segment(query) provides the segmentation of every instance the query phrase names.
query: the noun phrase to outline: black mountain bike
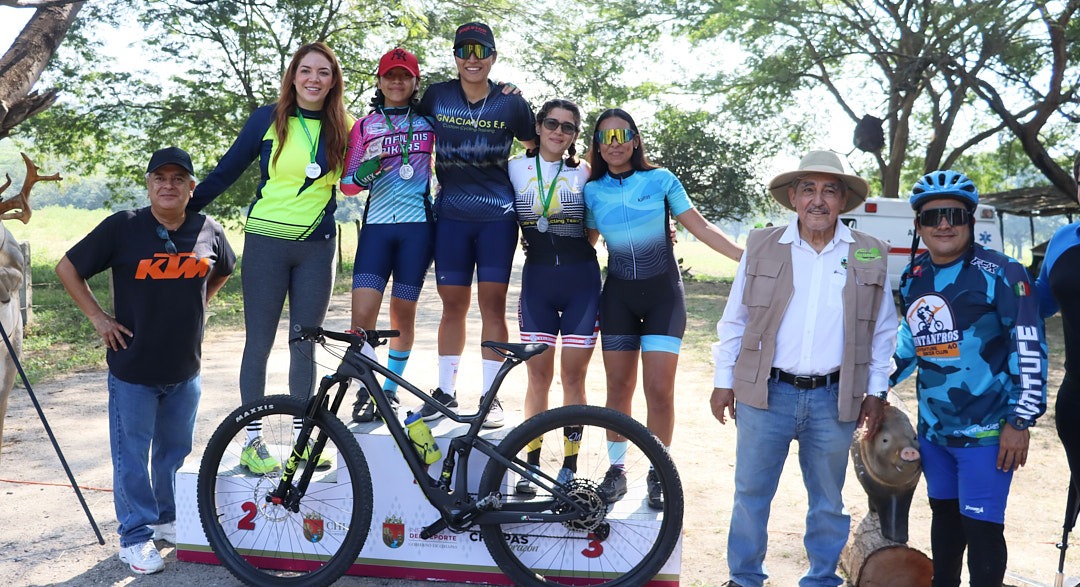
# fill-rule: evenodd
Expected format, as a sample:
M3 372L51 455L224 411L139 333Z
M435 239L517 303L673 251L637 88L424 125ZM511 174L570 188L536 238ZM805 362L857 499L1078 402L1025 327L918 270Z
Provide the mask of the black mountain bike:
M642 586L655 576L669 558L680 536L684 509L682 486L676 469L664 446L638 421L608 408L579 405L554 408L529 419L495 443L480 436L481 426L508 371L548 347L544 344L482 343L506 359L475 414L458 415L360 351L364 342L380 347L397 331L338 332L296 327L294 341L314 341L342 360L335 373L323 377L316 393L306 402L287 396L269 396L237 408L215 431L202 458L197 485L198 510L209 544L219 560L234 576L251 585L326 586L345 574L356 561L371 528L372 494L370 470L356 438L336 414L353 379L366 389L380 414L394 414L391 403L374 376L378 372L454 421L468 425L467 431L441 448L446 459L436 477L431 477L405 426L394 416L383 420L426 498L441 515L420 533L426 540L442 531L463 532L477 526L495 563L517 585L571 585ZM282 467L256 475L240 465L249 422L261 420L263 445ZM628 440L623 459L627 490L616 494L600 487L610 464L609 441ZM468 491L468 460L477 452L488 459L475 494ZM647 477L662 487L663 503L659 510L647 506ZM529 479L531 492L515 492L516 480ZM539 465L530 465L526 453L539 450ZM529 549L520 548L521 537L528 539Z

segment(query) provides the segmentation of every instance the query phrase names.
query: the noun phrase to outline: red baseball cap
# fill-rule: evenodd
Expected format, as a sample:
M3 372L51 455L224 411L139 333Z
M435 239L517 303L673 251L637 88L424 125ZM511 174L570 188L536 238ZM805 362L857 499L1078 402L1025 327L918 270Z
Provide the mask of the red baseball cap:
M383 55L379 62L378 69L378 75L383 76L391 70L395 68L403 68L414 77L419 78L420 74L418 61L415 55L408 51L400 47L392 50Z

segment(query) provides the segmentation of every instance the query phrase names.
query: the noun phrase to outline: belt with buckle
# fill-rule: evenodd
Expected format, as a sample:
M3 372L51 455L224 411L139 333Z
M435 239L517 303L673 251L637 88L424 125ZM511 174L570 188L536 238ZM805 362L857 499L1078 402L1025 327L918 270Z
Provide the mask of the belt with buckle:
M804 376L791 374L776 368L772 368L770 372L770 377L785 383L791 384L797 388L806 390L820 388L839 381L840 370L824 375L820 375Z

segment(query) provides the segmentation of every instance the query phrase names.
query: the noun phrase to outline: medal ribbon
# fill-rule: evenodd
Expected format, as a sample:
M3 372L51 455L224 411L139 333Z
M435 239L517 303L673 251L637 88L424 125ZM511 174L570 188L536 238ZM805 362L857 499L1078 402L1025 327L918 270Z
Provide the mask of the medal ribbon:
M408 151L413 135L412 131L413 127L413 120L411 116L411 106L405 115L408 122L407 140L402 147L402 157L403 165L409 165L408 155ZM388 126L396 133L399 129L396 127L387 113L383 109L382 113Z
M296 114L311 146L310 155L310 163L315 163L317 150L318 136L313 140L310 132L307 126L303 115L299 107L297 107Z
M554 193L558 178L563 168L564 161L560 159L558 170L555 177L548 186L546 197L544 194L545 191L541 171L541 159L538 152L535 158L535 164L537 173L538 187L538 194L542 208L540 216L547 217L548 212L552 198Z

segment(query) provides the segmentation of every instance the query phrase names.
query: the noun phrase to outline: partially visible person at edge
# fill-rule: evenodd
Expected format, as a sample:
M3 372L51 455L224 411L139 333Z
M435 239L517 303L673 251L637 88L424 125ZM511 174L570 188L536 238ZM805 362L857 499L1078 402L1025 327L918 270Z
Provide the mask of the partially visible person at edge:
M788 225L751 230L722 318L717 324L718 342L713 345L715 372L710 408L721 425L730 417L736 424L735 493L727 544L730 587L759 587L769 578L763 561L768 547L768 517L791 442L799 442L799 463L809 505L803 541L810 567L799 581L800 587L844 585L835 568L848 537L850 520L842 500L849 450L857 424L863 421L870 436L880 428L895 344L897 320L887 273L887 244L840 222L838 216L859 206L869 193L867 181L845 172L838 155L827 151L809 151L795 170L779 174L768 183L771 196L797 215Z
M164 564L153 540L176 544L175 475L192 449L196 413L201 394L200 365L206 305L232 274L235 256L220 225L208 216L184 211L196 185L190 155L175 146L156 151L149 160L145 179L151 206L110 215L67 252L55 268L58 277L80 310L86 315L107 346L110 440L114 487L114 502L120 538L119 558L139 575L162 571ZM101 307L86 280L110 268L112 272L114 318Z
M556 340L562 335L560 372L564 405L586 404L585 376L599 332L598 313L601 279L595 249L596 233L587 233L584 225L585 209L583 188L589 177L590 167L576 157L576 142L581 128L581 111L575 103L564 99L547 101L536 114L535 125L539 138L539 147L511 160L508 167L516 195L514 206L526 245L526 258L523 269L518 315L522 343L548 343L551 348L527 361L528 381L523 414L526 419L548 409L548 397L554 374ZM581 426L564 428L564 460L558 476L560 484L569 481L576 471L576 445L580 442ZM529 445L527 460L534 467L539 467L542 436ZM537 488L527 479L521 479L516 486L517 494L534 495Z
M902 317L891 384L896 384L918 368L916 387L919 404L917 432L932 517L931 536L934 587L959 587L966 548L971 587L1001 586L1008 561L1004 530L1006 503L1014 471L1027 463L1030 427L1045 410L1046 347L1037 298L1032 294L1026 267L1002 253L984 248L974 239L975 213L979 199L977 187L964 174L947 169L928 173L915 184L909 201L915 213L916 238L921 238L928 252L915 257L902 274L900 289Z
M1080 491L1080 427L1075 424L1080 421L1080 272L1075 269L1080 266L1080 221L1065 226L1057 230L1049 242L1036 284L1042 317L1047 318L1060 310L1065 350L1064 368L1065 372L1056 397L1055 408L1055 425L1067 457L1071 473L1070 491L1079 496L1076 492ZM1073 173L1074 180L1080 179L1080 154L1074 160ZM1080 186L1076 196L1080 201Z
M470 21L456 29L454 52L459 79L430 85L420 102L422 111L433 118L438 147L435 167L440 189L434 205L437 217L434 258L438 292L444 305L438 334L439 384L432 396L449 411L457 413L456 380L459 362L466 343L466 320L471 301L474 269L476 274L478 303L482 322L481 341L508 341L505 313L507 291L518 235L514 204L514 190L507 173L507 161L515 137L529 150L536 146L532 109L519 94L507 94L488 78L497 56L493 34L488 24ZM486 395L502 363L495 351L482 348L483 364L482 392ZM502 427L504 420L503 408L496 397L484 426ZM428 404L420 412L425 420L439 419L444 414Z
M587 228L603 236L608 250L608 271L600 302L600 322L602 349L607 381L607 406L630 416L637 379L639 355L642 366L643 386L648 408L646 424L665 446L670 446L674 427L674 384L682 338L686 323L686 309L681 275L673 250L672 234L669 230L669 213L702 242L731 259L737 260L743 251L695 209L679 180L668 170L654 166L646 157L644 142L630 114L618 108L605 110L597 119L589 151L590 179L584 188ZM609 441L610 466L599 489L607 502L615 502L628 491L624 469L627 441ZM664 507L659 480L653 470L647 476L648 505L656 510Z
M241 400L245 403L264 397L267 365L286 297L289 301L289 327L321 325L326 315L332 288L335 233L336 186L341 177L352 118L344 108L342 71L336 56L326 44L317 42L301 46L294 54L283 76L278 102L256 109L213 171L197 187L188 209L197 212L230 187L257 158L260 171L259 183L245 222L242 282L246 335L239 380ZM289 395L300 398L310 397L315 385L314 342L290 344ZM241 455L241 465L256 474L267 474L282 466L263 446L260 419L248 424L248 443ZM317 466L328 467L329 461L321 458Z
M375 329L388 278L394 277L389 307L390 328L399 330L401 335L390 340L387 368L402 376L410 355L414 339L417 302L433 257L435 226L432 205L432 194L435 135L431 122L417 111L420 73L417 57L405 49L395 48L382 56L378 65L377 88L371 102L372 112L354 123L350 136L341 188L343 194L350 196L369 189L355 258L352 297L352 324L354 328ZM366 422L375 419L375 408L366 391L360 388L353 412L353 421ZM382 385L394 405L398 404L396 383L387 378ZM364 352L375 353L368 344Z

